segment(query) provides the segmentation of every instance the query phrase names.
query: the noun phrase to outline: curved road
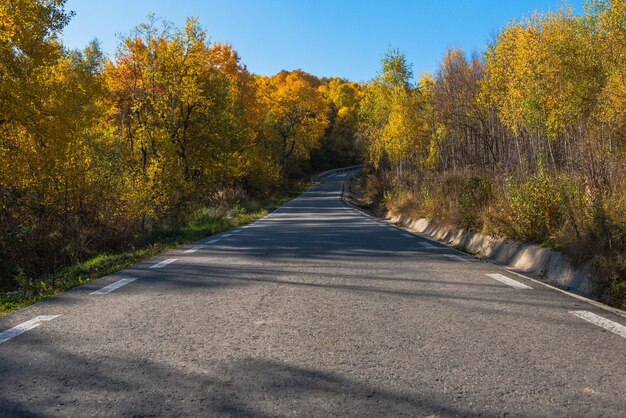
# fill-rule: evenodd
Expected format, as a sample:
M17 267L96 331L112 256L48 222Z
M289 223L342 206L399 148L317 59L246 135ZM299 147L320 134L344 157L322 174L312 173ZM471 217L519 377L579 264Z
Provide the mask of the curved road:
M510 273L494 265L469 258L449 248L378 221L344 205L339 196L344 177L335 174L249 228L224 233L146 261L0 319L0 391L0 416L337 416L611 416L626 417L626 337L623 318Z

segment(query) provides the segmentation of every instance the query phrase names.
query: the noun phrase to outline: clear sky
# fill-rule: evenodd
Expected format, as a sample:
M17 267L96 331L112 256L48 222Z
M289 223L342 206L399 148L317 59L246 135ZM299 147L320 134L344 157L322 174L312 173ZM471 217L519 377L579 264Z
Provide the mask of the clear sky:
M510 20L530 15L534 11L556 10L565 4L562 0L377 0L138 0L68 0L66 8L75 12L75 16L64 32L64 44L70 48L81 48L94 37L99 39L104 50L111 56L115 52L119 34L127 33L150 13L181 26L187 16L199 17L201 25L206 28L211 40L231 43L251 72L259 74L273 74L283 69L291 70L299 68L318 76L339 76L355 81L366 81L375 76L381 57L390 46L405 53L417 76L424 71L434 72L447 47L459 47L467 51L482 51L492 36ZM583 0L569 0L576 13L581 13Z

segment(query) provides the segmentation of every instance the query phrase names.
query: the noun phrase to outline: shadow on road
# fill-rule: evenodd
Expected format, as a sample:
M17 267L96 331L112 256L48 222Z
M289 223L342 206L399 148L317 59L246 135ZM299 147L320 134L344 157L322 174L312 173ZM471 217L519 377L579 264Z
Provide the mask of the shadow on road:
M100 358L85 358L65 352L44 352L51 347L32 346L43 357L56 359L56 366L66 371L57 372L52 378L48 367L32 366L41 370L29 370L29 375L36 375L46 378L46 387L38 387L35 381L28 402L18 403L12 400L20 387L3 387L0 396L0 416L9 417L79 416L88 411L90 416L207 416L220 415L242 417L259 417L304 415L323 416L422 415L437 414L470 417L479 415L473 411L456 408L450 397L425 391L417 396L398 391L385 390L360 379L339 374L326 370L303 367L283 361L251 358L240 359L227 366L211 364L210 360L200 360L192 366L177 367L145 358L134 358L126 352L123 356L106 355ZM20 371L4 364L2 372L9 373L20 382Z

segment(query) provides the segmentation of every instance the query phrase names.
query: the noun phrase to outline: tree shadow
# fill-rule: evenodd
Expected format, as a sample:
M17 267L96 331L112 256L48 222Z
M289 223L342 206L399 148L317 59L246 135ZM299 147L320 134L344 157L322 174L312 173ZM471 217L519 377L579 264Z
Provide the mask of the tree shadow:
M62 371L52 376L47 364L38 363L29 367L29 376L36 375L41 377L30 384L29 391L36 391L36 396L20 390L20 386L13 386L4 378L0 383L0 415L4 417L93 416L226 416L249 417L302 416L416 416L438 415L471 417L484 415L477 408L471 409L458 406L452 396L435 392L431 389L390 390L372 382L379 381L376 376L356 377L318 367L298 365L293 362L249 357L240 358L230 362L212 361L209 354L195 364L180 365L172 361L154 361L128 353L122 355L88 358L65 351L55 351L50 347L31 347L43 357L55 358ZM27 372L16 363L12 367L5 364L2 371L16 382L23 381L22 375Z

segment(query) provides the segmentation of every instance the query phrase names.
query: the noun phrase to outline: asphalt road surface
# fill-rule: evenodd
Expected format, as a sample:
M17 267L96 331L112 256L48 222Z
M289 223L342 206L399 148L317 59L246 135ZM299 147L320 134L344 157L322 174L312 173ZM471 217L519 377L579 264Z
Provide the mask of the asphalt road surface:
M242 416L537 416L626 416L626 319L431 241L363 215L339 200L344 176L336 174L250 227L214 236L141 263L0 319L0 416Z

